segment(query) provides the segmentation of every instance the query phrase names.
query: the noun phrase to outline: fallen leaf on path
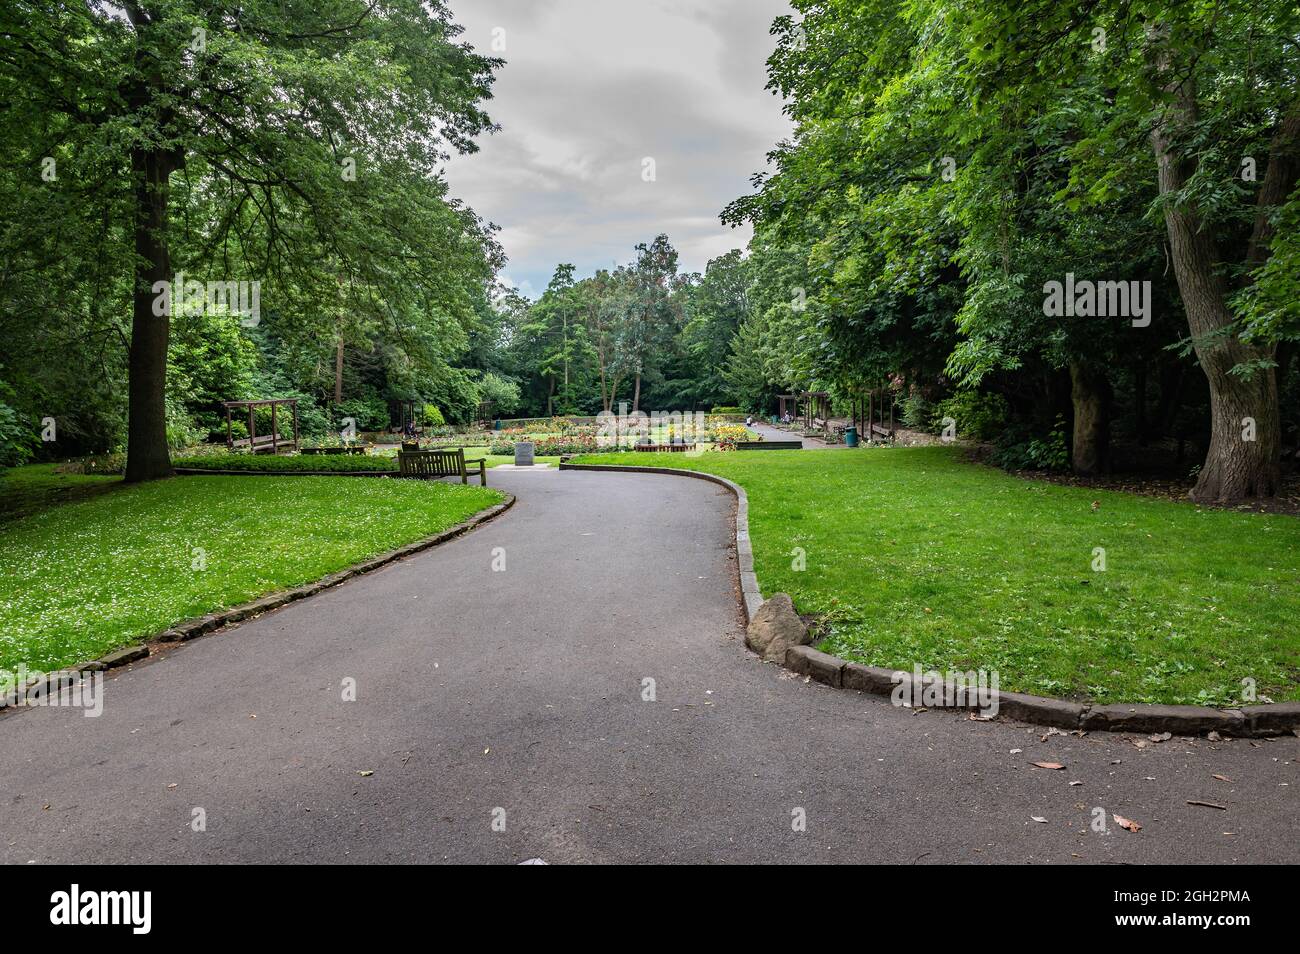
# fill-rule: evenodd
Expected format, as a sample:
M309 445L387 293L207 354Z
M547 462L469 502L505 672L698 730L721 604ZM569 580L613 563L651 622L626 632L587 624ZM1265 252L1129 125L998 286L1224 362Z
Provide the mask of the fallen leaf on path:
M1222 737L1220 735L1217 731L1212 730L1207 733L1207 739L1211 741L1222 741Z
M1212 777L1218 780L1231 783L1232 779L1220 774L1214 774Z
M1153 734L1149 737L1151 742L1157 743L1167 741L1172 738L1172 733L1168 732Z
M1116 824L1129 831L1136 833L1142 829L1142 825L1132 820L1117 814L1112 814L1112 817Z
M1227 811L1227 806L1202 800L1187 800L1186 804L1193 806L1209 807L1220 810Z
M1040 768L1050 770L1063 770L1065 767L1062 763L1052 762L1035 761L1030 764Z
M1043 817L1037 816L1031 816L1031 820L1036 823L1047 823L1047 819Z
M357 773L359 776L366 777L372 776L374 774L373 770L366 770L362 771L358 771Z

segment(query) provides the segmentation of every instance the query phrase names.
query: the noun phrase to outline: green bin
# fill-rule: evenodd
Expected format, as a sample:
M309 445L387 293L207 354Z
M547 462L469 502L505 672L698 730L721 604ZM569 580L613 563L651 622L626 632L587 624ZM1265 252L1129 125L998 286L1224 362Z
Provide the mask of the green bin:
M858 446L858 434L855 426L847 426L844 431L845 447L854 447Z

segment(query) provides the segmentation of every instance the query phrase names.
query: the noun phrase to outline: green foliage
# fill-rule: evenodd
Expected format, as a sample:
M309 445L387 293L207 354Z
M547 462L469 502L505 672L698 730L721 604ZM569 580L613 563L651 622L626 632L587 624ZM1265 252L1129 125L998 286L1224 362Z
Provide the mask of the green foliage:
M19 415L13 408L6 404L0 402L0 468L17 466L30 460L39 442L37 433Z
M1054 427L1045 437L1011 441L1000 447L994 453L992 459L996 465L1008 470L1027 470L1060 471L1069 470L1070 458L1066 424L1059 416Z
M481 401L491 401L493 405L492 413L496 417L501 417L517 410L521 402L521 392L517 382L495 372L484 372L477 383Z
M921 390L914 389L909 391L900 402L900 423L906 428L927 430L931 428L934 409Z
M379 397L371 396L364 398L356 398L345 400L337 406L335 416L336 430L342 430L344 418L352 418L358 431L382 431L388 429L390 420L388 404Z
M444 2L343 0L287 6L277 0L166 0L138 10L96 5L5 6L0 14L0 93L7 104L0 127L16 150L0 174L6 204L0 211L0 329L22 357L12 376L24 389L23 412L67 418L67 444L112 446L122 439L128 338L162 333L167 325L131 320L133 291L151 283L149 254L192 280L260 282L261 322L246 335L264 345L265 370L293 390L328 396L335 343L342 339L349 354L345 377L379 377L357 393L410 390L433 399L478 328L479 308L502 256L485 223L450 195L442 167L450 151L473 152L475 137L493 127L482 107L500 61L473 52ZM232 347L241 329L223 313L195 331L174 314L170 397L197 417L200 429L213 428L214 399L238 397L249 382L246 350ZM144 232L133 229L144 194L132 170L147 169L171 187L154 193L163 222ZM57 174L46 181L38 175L45 157L56 160ZM201 28L207 44L198 50L190 42ZM160 428L149 440L154 450L166 437Z
M944 418L951 418L955 423L956 434L959 439L983 441L993 440L1000 435L1006 425L1008 406L1005 398L998 394L964 390L936 404L930 412L929 423L931 431L938 433L942 431Z
M172 332L168 345L167 386L169 446L176 448L224 430L224 409L221 402L262 396L255 393L254 381L258 370L259 354L256 344L243 331L236 315L194 313L175 316L172 323Z
M217 471L236 471L265 473L326 472L357 472L361 471L396 472L398 468L396 457L345 454L277 455L244 453L240 454L217 454L183 459L177 462L178 467Z

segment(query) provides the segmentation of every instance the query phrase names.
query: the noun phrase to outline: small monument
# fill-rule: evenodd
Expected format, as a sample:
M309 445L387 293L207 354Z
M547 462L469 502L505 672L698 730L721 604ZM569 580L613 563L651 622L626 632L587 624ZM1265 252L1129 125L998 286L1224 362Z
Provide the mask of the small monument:
M533 466L534 462L534 450L535 446L533 442L521 441L514 444L514 462L515 466Z

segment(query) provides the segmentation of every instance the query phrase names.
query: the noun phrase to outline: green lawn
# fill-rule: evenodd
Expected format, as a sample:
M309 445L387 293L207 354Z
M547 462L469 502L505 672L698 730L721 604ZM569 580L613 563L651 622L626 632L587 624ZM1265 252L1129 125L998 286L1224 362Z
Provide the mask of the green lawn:
M179 621L315 580L358 561L436 533L503 499L498 490L449 483L337 477L182 477L130 487L116 478L55 475L49 464L16 469L0 475L0 498L7 502L0 524L0 669L13 670L21 661L31 670L49 670L89 659L165 629Z
M953 448L721 453L693 458L667 454L638 454L636 464L703 470L732 479L747 489L757 575L764 593L789 592L801 612L824 614L831 629L821 648L846 658L894 669L997 669L1002 689L1112 702L1242 704L1242 679L1254 679L1259 694L1279 701L1300 699L1300 519L1202 509L1193 505L1025 480L960 460ZM625 455L582 457L582 462L629 463ZM794 547L806 551L806 571L792 569ZM1092 570L1096 547L1105 548L1106 571Z

